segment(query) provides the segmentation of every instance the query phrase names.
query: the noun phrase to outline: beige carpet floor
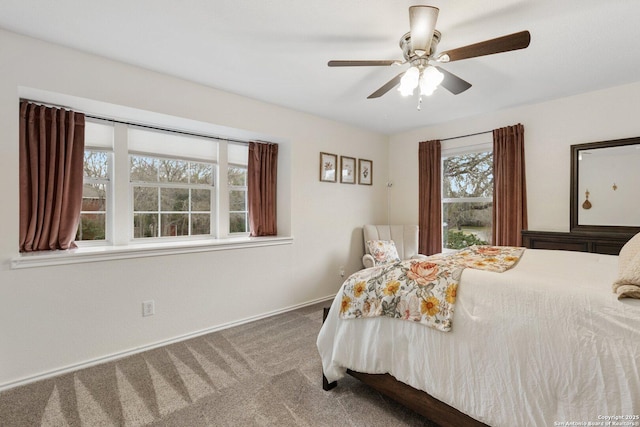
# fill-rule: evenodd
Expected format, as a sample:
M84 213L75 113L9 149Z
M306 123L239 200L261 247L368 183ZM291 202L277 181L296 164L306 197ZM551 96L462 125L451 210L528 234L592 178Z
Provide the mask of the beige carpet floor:
M425 419L390 400L350 377L340 381L337 388L327 392L322 390L321 363L314 343L321 324L323 303L304 308L152 350L111 362L8 390L0 394L0 426L243 426L431 426Z

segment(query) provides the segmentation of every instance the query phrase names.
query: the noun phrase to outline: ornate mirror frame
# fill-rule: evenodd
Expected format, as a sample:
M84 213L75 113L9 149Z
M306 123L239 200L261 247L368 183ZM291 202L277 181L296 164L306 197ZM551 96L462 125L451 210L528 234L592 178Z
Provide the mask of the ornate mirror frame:
M640 137L630 138L571 145L571 169L570 192L570 228L571 232L582 232L597 233L608 232L634 234L640 232L640 224L636 226L589 225L580 225L578 217L580 200L578 192L579 188L578 184L579 170L579 155L581 150L591 150L596 149L640 144Z

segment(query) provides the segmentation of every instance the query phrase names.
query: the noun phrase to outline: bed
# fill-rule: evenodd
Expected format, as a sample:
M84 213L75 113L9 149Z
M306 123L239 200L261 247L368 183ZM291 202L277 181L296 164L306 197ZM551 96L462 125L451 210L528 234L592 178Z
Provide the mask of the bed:
M595 425L609 421L628 422L620 425L640 425L640 300L628 298L620 299L612 291L612 284L618 276L618 256L566 251L526 249L515 267L500 273L465 268L461 275L451 331L443 332L418 323L386 317L343 319L339 317L342 301L342 287L333 302L317 339L317 345L322 360L325 388L349 373L384 392L441 425L499 426Z

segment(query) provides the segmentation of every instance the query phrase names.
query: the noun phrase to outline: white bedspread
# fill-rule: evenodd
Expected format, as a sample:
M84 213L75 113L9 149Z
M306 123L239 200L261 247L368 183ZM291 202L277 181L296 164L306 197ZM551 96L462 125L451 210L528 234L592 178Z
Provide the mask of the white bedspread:
M587 253L541 250L527 250L516 267L504 273L497 273L468 269L463 272L457 298L452 332L442 332L411 322L391 318L339 319L340 291L318 336L317 343L327 380L332 381L342 378L346 368L365 373L389 373L399 380L427 393L490 426L557 426L571 422L598 422L612 416L630 416L628 421L640 423L640 401L640 300L618 300L610 288L617 274L617 257Z

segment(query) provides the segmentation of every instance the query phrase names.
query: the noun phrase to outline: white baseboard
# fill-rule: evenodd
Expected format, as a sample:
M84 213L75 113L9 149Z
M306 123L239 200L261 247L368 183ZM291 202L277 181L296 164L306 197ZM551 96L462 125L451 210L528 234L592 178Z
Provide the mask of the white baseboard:
M291 311L325 301L330 301L334 299L335 295L316 299L284 308L234 321L222 324L209 328L186 334L169 339L100 357L67 366L6 383L0 384L0 392L13 388L64 374L119 359L153 349L193 338L255 321Z

